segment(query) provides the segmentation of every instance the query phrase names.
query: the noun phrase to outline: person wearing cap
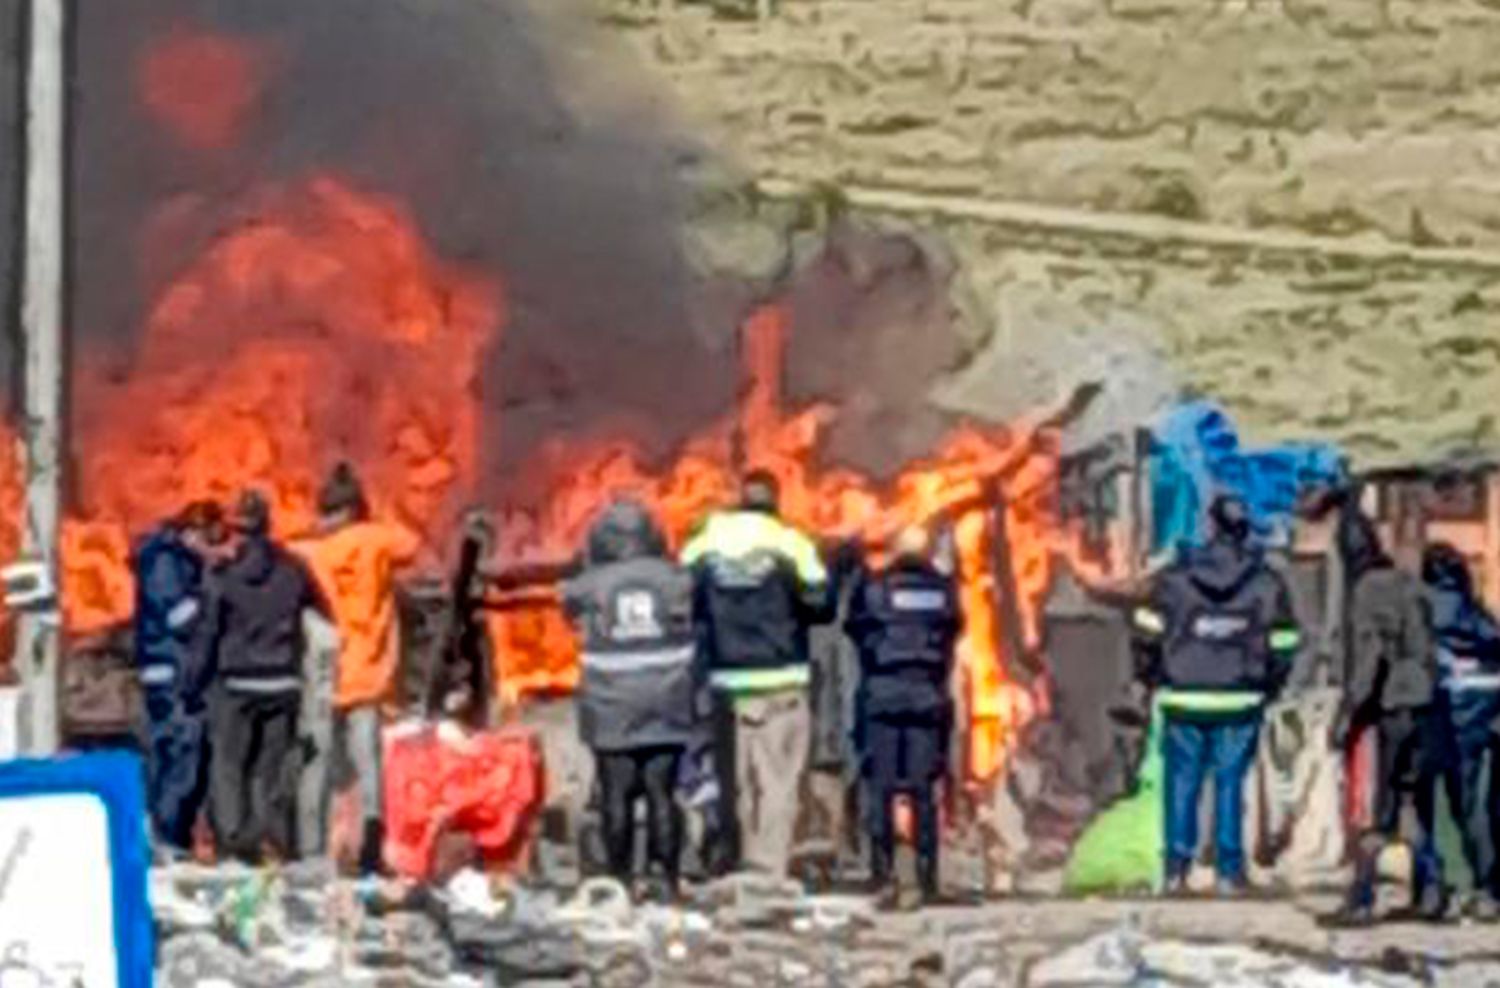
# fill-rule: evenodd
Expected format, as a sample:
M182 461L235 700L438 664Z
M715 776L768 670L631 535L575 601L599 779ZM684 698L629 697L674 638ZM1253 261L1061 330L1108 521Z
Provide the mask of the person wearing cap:
M629 888L633 881L636 804L645 799L649 853L668 899L678 892L683 823L674 795L681 759L694 734L698 687L691 576L668 558L665 540L657 523L639 503L621 500L607 508L590 529L583 570L563 586L564 605L582 637L581 679L577 696L581 739L594 754L600 793L606 856L611 873Z
M1134 610L1132 619L1146 684L1155 689L1164 717L1166 888L1169 893L1183 893L1198 849L1199 804L1206 773L1213 775L1215 860L1220 895L1234 895L1248 888L1244 844L1244 786L1255 755L1265 704L1283 686L1301 639L1286 584L1250 542L1251 528L1245 504L1233 496L1220 496L1210 507L1211 538L1205 546L1188 550L1154 579L1146 601Z
M185 675L191 647L202 613L204 578L227 538L220 506L209 500L193 503L140 542L133 555L136 592L134 619L135 658L142 694L144 718L142 744L145 753L147 802L157 840L168 853L190 852L194 825L205 802L208 776L208 744L203 695L192 690Z
M950 682L962 619L958 590L952 577L941 572L929 557L926 532L912 527L899 535L893 561L879 574L860 571L854 582L845 629L859 651L861 675L856 696L856 746L866 787L872 887L894 900L893 873L895 833L892 817L897 795L910 797L915 809L918 877L924 899L931 902L939 895L937 785L947 774L947 756L954 722Z
M362 819L358 870L367 875L380 870L382 835L381 736L382 710L396 700L399 649L395 576L416 559L422 545L417 534L400 524L373 519L360 480L350 464L335 465L318 494L319 526L315 536L293 547L306 560L332 609L339 640L334 697L333 746L358 791Z
M295 857L294 818L300 759L298 724L303 686L304 614L310 610L331 621L330 611L305 564L272 539L270 507L262 495L252 491L241 495L234 517L240 540L234 556L209 578L194 660L194 689L212 686L210 717L212 745L211 816L218 853L249 863L259 863L267 853L278 860Z
M779 517L779 485L771 473L756 470L745 477L739 507L710 515L681 551L681 562L693 572L702 655L714 697L719 733L714 749L721 801L707 835L710 871L723 872L739 862L766 873L785 874L793 863L791 859L811 745L809 627L833 618L833 585L815 542Z

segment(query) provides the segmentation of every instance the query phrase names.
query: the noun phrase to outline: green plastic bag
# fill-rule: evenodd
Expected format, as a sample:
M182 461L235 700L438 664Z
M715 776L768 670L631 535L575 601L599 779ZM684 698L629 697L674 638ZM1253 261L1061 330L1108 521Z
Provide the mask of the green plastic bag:
M1064 891L1071 894L1155 892L1161 887L1164 855L1164 769L1162 753L1163 716L1160 702L1153 702L1144 753L1133 791L1098 816L1086 829L1072 850L1064 876Z

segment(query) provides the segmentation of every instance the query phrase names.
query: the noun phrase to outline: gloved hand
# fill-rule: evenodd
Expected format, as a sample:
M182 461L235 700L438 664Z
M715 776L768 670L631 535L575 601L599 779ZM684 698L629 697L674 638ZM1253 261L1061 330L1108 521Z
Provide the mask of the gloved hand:
M864 547L862 541L857 537L841 540L835 548L832 561L833 570L841 574L847 574L855 572L863 566L864 560Z

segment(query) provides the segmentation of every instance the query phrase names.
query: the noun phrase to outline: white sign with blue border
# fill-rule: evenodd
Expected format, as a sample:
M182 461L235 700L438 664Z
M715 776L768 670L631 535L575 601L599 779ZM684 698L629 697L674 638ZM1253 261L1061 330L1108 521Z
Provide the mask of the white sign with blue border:
M152 981L152 928L147 891L149 853L140 760L133 754L108 753L0 762L0 988L23 985L39 988L150 988Z

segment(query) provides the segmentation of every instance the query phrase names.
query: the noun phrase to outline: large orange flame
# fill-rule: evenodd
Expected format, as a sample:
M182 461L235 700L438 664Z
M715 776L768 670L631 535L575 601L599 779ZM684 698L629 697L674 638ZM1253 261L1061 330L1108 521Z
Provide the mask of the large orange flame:
M478 423L476 376L480 354L499 324L499 295L487 281L439 264L400 208L325 176L300 184L266 190L234 226L176 278L152 307L130 371L117 382L84 353L75 390L80 504L63 528L63 580L68 627L76 631L93 631L129 616L133 595L126 562L129 540L198 497L226 501L242 487L261 487L271 498L277 530L287 535L310 526L317 480L335 458L350 458L367 477L376 505L438 542L473 487Z
M127 621L133 607L130 542L193 499L227 500L249 485L270 495L279 534L295 534L312 523L316 481L336 458L351 459L366 478L375 509L415 527L435 553L445 548L460 508L474 496L479 429L478 368L504 321L501 293L492 279L439 261L403 208L328 174L256 191L201 255L179 269L149 310L127 369L112 368L100 353L82 351L73 372L74 505L63 525L61 575L67 628L78 635ZM1062 532L1051 514L1056 459L1021 430L962 428L889 483L819 464L819 443L836 407L785 408L779 385L788 328L784 309L769 305L750 320L741 336L748 386L737 413L704 428L667 466L649 463L638 447L626 441L556 439L521 466L521 475L547 493L537 510L500 509L500 556L511 563L571 556L596 513L621 493L643 499L659 513L676 546L707 512L732 500L738 471L753 464L780 476L788 518L822 538L862 537L875 546L900 526L947 516L957 545L966 618L961 661L971 723L970 774L983 780L998 772L1017 727L1032 714L1033 695L1007 678L1006 642L1032 644L1051 551ZM137 93L146 109L186 147L221 151L237 143L264 88L266 51L252 41L180 28L147 50L137 68ZM576 642L555 607L492 616L500 687L512 701L534 690L570 688L576 679ZM989 482L1004 470L1010 559L1022 628L1003 635ZM0 563L15 557L21 518L18 443L0 427ZM193 218L194 199L167 203L143 228L148 251Z
M194 498L226 500L243 487L258 486L272 497L279 532L290 534L311 524L316 477L338 456L353 459L368 477L377 508L412 525L441 551L461 502L473 493L479 416L475 381L480 353L500 325L499 294L488 281L437 263L401 209L327 177L265 192L249 215L182 272L152 308L132 368L116 381L84 356L77 373L78 509L63 523L62 574L67 626L74 634L98 631L128 620L133 604L129 541ZM970 773L983 780L998 771L1017 728L1033 714L1033 694L1006 679L1005 669L1020 657L1004 655L988 483L1000 470L1007 472L1008 533L1024 643L1034 643L1050 557L1061 536L1050 509L1056 459L1009 429L959 428L926 460L911 464L886 486L851 470L817 468L819 434L838 411L825 404L786 413L778 390L787 321L774 305L752 317L743 335L749 387L737 414L702 431L666 468L654 468L630 442L555 440L524 468L550 491L540 511L500 510L500 557L511 562L567 557L577 550L593 517L616 495L639 497L658 512L676 545L706 513L733 500L736 473L747 464L769 468L781 478L788 519L822 537L861 537L877 545L900 526L948 518L959 556L966 624L960 655L970 720ZM533 691L568 689L576 682L576 641L555 607L497 614L490 619L501 689L512 703ZM0 552L10 559L17 549L20 487L13 440L0 472Z
M966 624L960 655L971 723L970 773L987 779L998 771L1017 728L1033 714L1033 695L1007 678L1005 669L1020 656L1003 656L988 483L1002 470L1007 474L1008 536L1022 619L1021 641L1035 643L1040 599L1049 578L1048 561L1061 533L1052 518L1050 495L1056 475L1056 458L1007 429L955 431L929 459L910 465L886 487L852 470L817 468L818 440L837 409L824 404L789 414L782 409L779 384L787 325L784 310L774 306L761 310L744 329L744 353L750 385L738 416L705 430L666 469L652 469L629 442L554 443L539 465L551 494L540 511L505 513L501 527L501 555L512 563L568 556L582 543L589 523L613 496L630 495L656 510L676 546L707 512L732 501L739 466L770 468L781 479L785 514L793 522L822 537L861 537L877 544L903 525L930 523L950 515L961 568ZM510 701L534 690L569 689L576 681L576 643L556 610L498 613L491 620L497 654L497 678Z
M247 485L269 493L282 535L310 525L316 480L335 458L352 458L368 478L376 508L420 530L433 550L443 549L458 511L474 491L479 417L476 378L481 353L501 322L500 293L490 281L438 262L400 208L328 176L262 192L244 215L168 286L151 309L129 373L113 377L86 352L75 374L78 503L63 525L62 577L67 625L74 634L101 630L128 619L134 600L128 561L130 541L193 498L227 499ZM549 492L540 510L500 510L500 557L511 562L567 557L577 550L593 517L614 497L628 493L657 510L676 545L708 511L732 500L737 472L748 464L771 469L781 478L788 519L823 538L859 536L876 545L900 526L948 518L957 546L967 620L960 655L971 723L970 773L984 779L998 772L1017 727L1033 714L1033 696L1004 673L1020 657L1004 655L989 481L1006 472L1007 526L1024 643L1032 643L1050 556L1060 536L1050 505L1057 461L1018 430L959 428L926 460L912 463L887 485L849 469L819 469L817 444L835 406L784 410L779 385L787 325L784 310L770 305L751 319L742 333L749 386L736 414L703 430L667 467L652 466L630 442L556 439L522 469ZM569 689L576 680L576 642L555 607L492 616L500 687L511 701L537 690ZM0 552L14 555L20 491L14 462L1 462L0 509L12 524L0 527Z

